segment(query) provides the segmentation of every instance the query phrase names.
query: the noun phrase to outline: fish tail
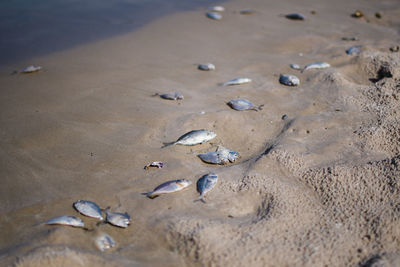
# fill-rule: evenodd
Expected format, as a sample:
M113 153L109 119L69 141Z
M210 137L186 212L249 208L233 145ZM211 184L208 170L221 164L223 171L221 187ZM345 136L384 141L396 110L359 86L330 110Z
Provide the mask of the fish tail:
M257 107L253 109L256 111L261 111L264 105L264 104L260 105Z
M163 146L160 148L164 148L175 144L175 142L170 142L168 143L163 143Z

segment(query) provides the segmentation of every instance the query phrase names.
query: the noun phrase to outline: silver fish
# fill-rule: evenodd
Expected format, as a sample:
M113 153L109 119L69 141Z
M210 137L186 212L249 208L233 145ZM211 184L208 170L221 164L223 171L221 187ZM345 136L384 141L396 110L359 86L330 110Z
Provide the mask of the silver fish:
M249 83L253 81L249 78L236 78L234 79L233 79L222 84L224 86L239 85Z
M222 19L222 15L220 13L212 12L207 12L206 15L208 18L215 20L220 20Z
M176 92L173 92L169 93L161 94L160 97L164 99L171 100L180 100L184 99L183 95L180 93Z
M73 203L73 206L77 211L86 216L94 218L101 220L104 220L100 207L94 202L85 200L80 200Z
M218 175L214 173L210 173L201 177L197 182L197 190L200 194L200 196L196 201L200 200L201 201L205 203L205 198L204 200L205 194L206 194L212 190L215 186L218 180Z
M303 14L296 13L293 13L285 15L286 18L293 20L305 20L305 16L301 15Z
M226 9L222 6L214 6L209 8L210 11L219 12L224 12L225 10Z
M257 107L252 103L248 100L244 99L236 99L229 101L227 104L233 109L240 111L248 110L252 110L256 111L261 110L263 105Z
M84 228L85 227L84 223L80 218L73 216L60 216L51 219L44 223L44 224L49 225L64 225L68 226L79 227Z
M290 64L290 67L293 69L300 70L301 69L300 65L296 64Z
M319 69L326 68L330 67L330 64L325 62L314 62L316 63L309 64L304 67L302 71L303 73L305 70L312 69Z
M162 194L166 194L176 192L184 189L193 183L189 180L185 179L180 179L178 180L174 180L166 182L156 187L152 192L144 193L146 196L152 199Z
M346 50L346 53L349 55L359 54L361 51L362 46L360 45L356 45L358 46L353 46Z
M41 66L37 66L31 65L26 67L19 72L24 73L30 73L37 72L43 69L42 68Z
M106 210L106 222L107 222L115 226L122 227L120 228L125 228L129 226L131 220L130 216L126 213L121 213L113 212Z
M198 65L198 69L201 70L207 71L214 70L216 69L215 65L211 63L207 63L209 64L200 64Z
M282 84L289 86L296 86L300 84L300 82L299 78L293 75L280 75L279 82Z
M95 239L95 243L98 249L103 252L104 251L109 249L115 246L116 244L113 238L107 234L103 234L105 233L101 234Z
M177 139L177 141L169 143L164 143L164 147L172 145L182 145L191 146L204 143L209 141L216 137L216 133L213 132L208 130L200 129L202 130L193 130L183 135Z
M197 155L200 159L206 163L215 164L225 165L229 162L233 162L237 159L239 158L239 153L233 150L226 148L222 146L219 146L215 152L211 152L199 154Z

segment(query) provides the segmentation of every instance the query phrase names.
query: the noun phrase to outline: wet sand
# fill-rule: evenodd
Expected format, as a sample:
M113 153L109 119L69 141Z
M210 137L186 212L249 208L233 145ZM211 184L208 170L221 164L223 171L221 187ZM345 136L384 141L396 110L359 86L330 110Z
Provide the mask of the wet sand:
M136 266L326 266L370 266L374 264L393 266L400 264L400 114L400 54L388 49L400 43L399 1L281 1L239 1L223 3L226 10L221 21L206 19L203 9L166 16L132 33L7 66L0 70L1 100L0 211L0 265L31 266ZM79 215L71 206L78 199L93 200L103 208L110 206L114 211L129 212L133 224L124 230L106 224L96 226L96 220ZM206 165L195 155L215 150L218 144L236 150L242 156L237 162L224 166ZM164 142L171 142L193 129L207 129L217 132L217 137L210 142L192 147L172 146L161 149ZM190 179L194 184L181 192L149 199L142 195L165 181L180 178ZM193 202L198 196L195 184L198 178L211 171L220 175L217 187L207 195L207 203ZM45 221L60 214L80 216L92 231L66 227L41 225ZM225 103L240 96L265 107L260 111L234 111ZM93 240L102 231L115 239L118 246L104 253L97 250ZM291 69L288 64L295 63L302 65L324 60L332 66L326 69L300 71ZM300 78L300 86L290 87L279 84L279 74L293 74ZM32 64L44 66L41 73L10 75L12 71ZM169 101L151 95L174 91L183 93L185 100ZM237 77L248 77L254 81L250 84L224 87L219 84ZM306 21L291 21L280 15L299 11L306 16ZM217 69L209 72L199 71L195 64L213 62ZM349 56L344 51L354 45L363 45L360 55ZM153 161L164 161L165 168L144 170L144 166ZM349 15L358 9L366 16L357 20ZM240 15L239 11L246 8L256 9L253 15ZM342 37L358 37L359 41L343 41ZM384 15L379 20L374 14L378 11Z

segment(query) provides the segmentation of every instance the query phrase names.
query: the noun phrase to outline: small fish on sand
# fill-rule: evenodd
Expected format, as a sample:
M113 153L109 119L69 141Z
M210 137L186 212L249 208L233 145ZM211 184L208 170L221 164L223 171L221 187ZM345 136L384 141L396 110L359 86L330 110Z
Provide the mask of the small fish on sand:
M290 64L290 68L294 69L299 70L301 69L300 65L296 64Z
M200 194L200 197L194 201L202 201L204 204L205 202L205 195L212 190L215 186L218 180L218 175L214 173L210 173L201 177L197 182L197 190Z
M280 83L289 86L297 86L301 83L300 82L299 78L293 75L282 75L281 73L279 80Z
M29 66L28 66L21 70L20 72L26 74L31 73L38 72L43 69L42 68L41 66L37 66L31 65Z
M214 70L216 69L215 65L211 63L206 63L208 64L199 64L198 67L199 70L208 71Z
M261 110L264 105L259 105L261 106L257 107L252 103L248 100L244 99L235 99L230 101L226 104L228 105L233 109L238 111L251 110L257 111Z
M359 40L358 37L342 37L341 39L344 41L358 41Z
M169 92L171 93L167 93L159 95L161 98L169 100L180 100L184 99L184 97L181 93L175 92ZM157 93L156 95L158 95Z
M285 15L285 16L287 19L296 20L305 20L305 16L301 15L303 14L296 13L293 13L289 14Z
M222 19L222 15L220 13L214 12L207 12L206 14L206 18L207 17L214 20L220 20Z
M244 9L240 11L240 14L245 15L251 15L255 13L256 11L253 9Z
M112 212L107 209L105 212L106 212L106 222L110 223L110 224L118 227L125 228L129 226L131 220L130 216L126 213L124 213Z
M84 200L80 200L73 203L73 207L80 213L86 216L94 218L101 220L105 220L104 219L102 215L102 212L100 208L95 202Z
M224 12L225 10L226 9L222 6L213 6L208 8L210 9L208 10L215 12Z
M74 216L70 216L66 215L67 216L61 216L53 218L45 222L44 224L49 225L63 225L77 227L84 228L85 226L83 221L79 218Z
M113 248L116 244L113 238L107 234L103 233L99 235L98 235L95 240L95 244L98 249L103 252L106 250Z
M236 78L234 79L233 79L224 83L222 83L222 86L226 86L239 85L249 83L253 81L249 78Z
M163 162L159 161L155 161L145 166L144 169L146 169L146 170L152 167L161 168L163 168L164 164Z
M325 62L314 62L316 63L312 63L305 66L302 71L303 73L305 70L314 69L321 69L330 67L330 64Z
M180 145L191 146L204 143L209 141L216 137L216 133L213 132L208 130L200 129L202 130L193 130L183 135L177 139L177 141L169 143L164 143L164 147L172 145Z
M361 50L362 46L360 45L355 45L357 46L353 46L346 50L346 54L351 55L353 55L361 53Z
M206 163L224 165L228 163L229 162L233 163L235 160L239 158L239 153L233 150L226 148L222 146L219 146L215 152L210 152L196 155L202 160L202 161Z
M189 180L185 179L177 179L179 180L174 180L166 182L156 187L152 192L144 193L143 194L152 199L159 196L159 195L164 194L172 193L180 191L192 184L193 183Z

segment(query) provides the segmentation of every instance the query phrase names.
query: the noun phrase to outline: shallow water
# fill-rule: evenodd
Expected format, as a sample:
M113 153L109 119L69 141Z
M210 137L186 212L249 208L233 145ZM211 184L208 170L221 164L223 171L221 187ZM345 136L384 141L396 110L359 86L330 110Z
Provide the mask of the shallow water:
M83 1L73 0L45 0L41 1L23 0L16 0L12 1L0 1L0 65L64 49L84 43L90 42L120 34L142 26L156 18L170 13L202 7L206 7L217 1L211 0L173 0L169 1L157 0L87 0Z

